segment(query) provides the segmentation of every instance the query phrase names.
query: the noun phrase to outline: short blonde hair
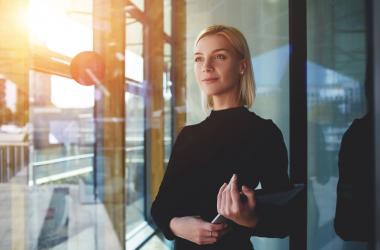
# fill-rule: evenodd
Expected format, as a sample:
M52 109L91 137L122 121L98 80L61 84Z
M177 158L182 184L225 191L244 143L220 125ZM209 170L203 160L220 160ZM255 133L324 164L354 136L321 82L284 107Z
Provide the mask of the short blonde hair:
M253 69L251 61L251 55L249 49L248 44L243 34L237 29L233 27L222 25L213 25L206 28L200 32L195 42L194 47L195 48L201 38L210 35L221 35L226 38L235 50L242 58L247 60L247 67L242 76L240 81L239 100L241 103L249 108L252 107L255 98L256 88L254 77ZM202 99L203 105L206 110L213 108L213 101L211 97L206 95L202 93Z

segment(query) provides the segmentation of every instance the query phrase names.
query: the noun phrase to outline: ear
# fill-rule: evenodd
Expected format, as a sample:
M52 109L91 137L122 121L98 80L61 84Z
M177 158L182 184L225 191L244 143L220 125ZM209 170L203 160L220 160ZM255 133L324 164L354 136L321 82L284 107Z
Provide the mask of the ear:
M239 67L239 72L242 74L240 75L244 74L244 73L247 68L247 59L242 59L240 62Z

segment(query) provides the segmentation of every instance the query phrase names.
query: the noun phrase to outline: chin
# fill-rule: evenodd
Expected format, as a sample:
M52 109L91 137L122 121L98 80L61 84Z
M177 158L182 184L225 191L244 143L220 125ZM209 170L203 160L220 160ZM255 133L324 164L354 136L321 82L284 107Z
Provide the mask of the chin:
M202 86L202 91L207 95L213 95L223 92L223 89L217 86Z
M203 93L209 96L216 96L228 93L232 89L218 88L203 88Z
M204 94L208 96L215 96L219 95L223 93L223 91L213 91L207 90L209 91L203 91Z

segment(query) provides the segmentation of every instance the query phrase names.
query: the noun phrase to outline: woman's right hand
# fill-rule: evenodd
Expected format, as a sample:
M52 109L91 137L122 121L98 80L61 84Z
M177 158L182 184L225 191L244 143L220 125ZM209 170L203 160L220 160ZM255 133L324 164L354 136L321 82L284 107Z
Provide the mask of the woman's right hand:
M216 243L220 238L221 236L225 234L228 229L226 224L213 224L205 221L198 217L192 216L187 216L183 217L176 217L170 220L170 228L175 235L182 238L195 243L199 245L212 244Z

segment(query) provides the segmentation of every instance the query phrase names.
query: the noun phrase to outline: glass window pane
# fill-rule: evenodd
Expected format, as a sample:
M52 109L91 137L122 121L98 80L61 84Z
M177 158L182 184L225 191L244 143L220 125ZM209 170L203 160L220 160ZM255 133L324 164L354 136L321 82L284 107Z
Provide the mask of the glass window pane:
M163 78L163 86L164 108L164 114L165 118L164 125L164 149L165 159L164 161L166 166L169 160L172 146L172 123L173 125L172 118L172 92L171 69L172 65L171 60L171 50L172 46L166 42L164 45L164 60L165 66Z
M171 0L164 0L164 32L168 35L170 36L171 34Z
M92 50L93 37L92 26L92 1L90 0L73 1L57 0L30 0L29 3L28 24L30 32L29 33L32 44L46 47L50 50L71 57L82 51Z
M143 24L137 21L132 18L127 18L126 33L126 51L125 73L127 78L137 82L142 83L143 79L144 62L143 59Z
M126 227L127 231L127 240L129 235L135 231L135 229L145 221L145 216L144 205L145 201L144 190L144 166L144 101L143 97L133 94L127 92L125 104L126 104L126 174L127 196L127 206L126 210L127 216L127 223Z
M95 197L93 190L93 152L94 138L93 115L92 109L93 101L89 101L86 108L74 101L66 105L65 101L73 100L71 96L82 97L82 100L93 99L94 89L90 87L83 92L80 88L75 88L78 84L69 79L37 72L31 70L30 77L30 121L33 129L32 138L31 164L28 172L30 189L27 211L32 215L28 224L29 236L31 240L30 244L37 244L38 248L68 247L77 240L76 235L80 232L88 234L88 242L94 245L95 238L93 233L97 219L93 217ZM56 100L54 94L56 86L71 85L71 91L60 91L60 98L64 96L62 104ZM44 90L43 96L39 90Z
M133 0L129 1L131 2L138 8L143 11L144 11L144 0Z
M367 185L371 179L366 173L369 169L368 159L354 166L353 173L346 173L355 179L355 184L346 181L347 177L340 179L350 166L346 164L345 148L349 147L342 138L349 136L348 128L352 126L354 119L362 118L366 113L365 83L366 65L366 50L365 1L323 1L307 0L307 52L308 58L307 62L308 134L308 249L338 249L367 249L366 243L343 241L337 234L334 227L336 213L352 213L346 221L351 223L344 226L348 229L358 229L355 222L355 217L359 216L359 220L364 221L369 212L357 212L356 206L342 207L346 211L336 210L338 181L341 183L338 194L343 195L342 200L344 204L350 204L348 200L356 197L356 192L362 192L361 196L365 197L369 192ZM364 198L359 201L360 206L369 209ZM368 152L369 143L361 147ZM355 155L359 157L361 150L355 150ZM360 136L364 137L367 133L362 131ZM354 123L363 123L357 119ZM362 141L354 139L358 144ZM355 178L351 175L355 172Z
M0 218L2 222L0 227L1 249L96 249L106 241L110 249L120 249L113 226L110 222L105 206L96 199L94 189L94 124L93 111L95 95L93 86L82 86L70 79L69 67L71 58L81 51L93 49L92 1L54 1L32 0L1 3L1 7L7 14L0 30L3 40L0 53L0 85L2 78L6 79L6 106L11 112L11 116L4 112L3 105L0 106L1 119L0 123L13 123L11 127L7 127L6 137L15 141L3 144L5 136L0 135L0 196L1 212ZM28 7L27 36L24 37L13 22L21 23L20 13L24 13L22 7ZM19 141L16 148L13 143ZM24 127L23 120L28 123ZM28 6L21 5L26 2Z
M126 32L125 69L126 79L125 102L125 112L126 120L125 127L126 131L125 140L126 155L125 160L126 178L125 180L127 193L126 210L126 228L127 238L126 245L127 249L136 244L140 244L143 238L139 239L140 243L134 243L134 240L140 236L135 237L143 228L146 223L145 219L146 215L145 206L146 199L145 186L145 143L144 129L145 123L145 104L143 87L144 75L143 40L143 24L130 15L127 15ZM136 5L144 2L142 1L134 1ZM145 235L141 237L149 237Z

